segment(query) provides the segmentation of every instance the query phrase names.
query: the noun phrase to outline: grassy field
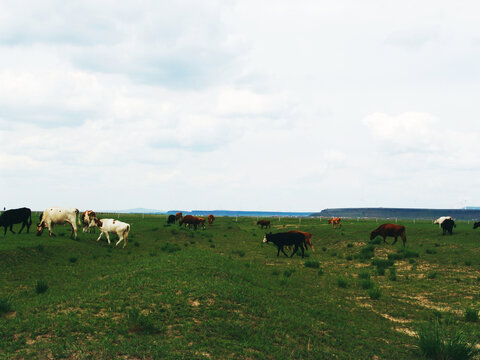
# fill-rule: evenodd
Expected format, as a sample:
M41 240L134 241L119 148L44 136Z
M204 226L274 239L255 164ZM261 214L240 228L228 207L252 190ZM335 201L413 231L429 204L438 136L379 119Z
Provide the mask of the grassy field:
M79 234L79 241L69 239L70 229L62 226L55 227L57 238L49 238L46 232L40 237L35 236L33 226L30 234L0 236L0 359L7 359L284 359L422 359L417 332L433 323L445 332L448 339L460 334L472 345L479 343L480 277L480 233L465 222L458 223L453 236L442 236L441 230L430 222L398 221L407 227L407 248L402 252L401 240L394 246L369 241L369 233L381 222L344 220L343 229L334 229L319 219L272 219L272 232L296 229L311 232L316 252L308 251L308 257L276 257L276 247L262 243L264 232L255 226L256 218L219 218L204 231L167 226L165 216L121 215L120 220L131 223L130 239L125 250L95 239L99 234Z

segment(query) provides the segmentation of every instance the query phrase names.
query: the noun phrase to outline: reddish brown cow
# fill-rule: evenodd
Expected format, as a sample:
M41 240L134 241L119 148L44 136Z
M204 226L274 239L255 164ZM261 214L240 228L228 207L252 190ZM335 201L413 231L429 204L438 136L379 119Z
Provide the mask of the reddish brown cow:
M175 215L175 217L177 221L181 219L183 216L182 212L177 212Z
M207 220L208 218L208 224L211 225L212 225L215 219L215 216L213 214L209 214Z
M266 227L271 228L270 221L271 220L259 220L258 222L257 220L257 225L260 225L261 227L262 230L264 226L266 228L268 228Z
M312 234L310 233L297 230L291 230L290 233L300 233L304 235L305 236L305 249L307 249L307 247L306 245L309 245L313 252L315 253L314 247L311 238L312 238Z
M92 210L85 210L81 215L80 219L82 227L82 230L84 233L92 231L95 232L95 227L96 225L94 220L96 217L96 213Z
M405 226L388 223L379 226L378 228L371 232L370 239L371 240L378 236L384 237L383 238L384 243L386 243L386 236L394 237L394 241L393 241L392 245L396 243L399 236L401 237L403 242L404 247L406 242Z
M195 230L197 230L197 227L199 224L202 225L203 229L205 229L205 219L190 215L186 215L186 216L182 218L179 222L179 226L182 226L180 225L185 224L185 228L188 225L193 225Z
M328 220L328 223L332 225L332 228L341 227L342 227L341 220L341 218L339 217L335 218L333 218Z

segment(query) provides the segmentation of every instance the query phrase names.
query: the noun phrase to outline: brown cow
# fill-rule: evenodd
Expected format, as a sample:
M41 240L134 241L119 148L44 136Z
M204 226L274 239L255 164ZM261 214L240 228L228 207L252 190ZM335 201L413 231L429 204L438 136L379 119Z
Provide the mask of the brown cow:
M392 245L397 242L397 237L401 237L403 242L403 246L405 246L406 240L405 227L401 225L397 225L389 223L387 223L379 226L378 228L371 232L370 239L371 240L378 236L384 237L383 238L384 243L386 243L386 237L389 236L394 237L394 241L393 241Z
M208 215L208 219L207 217L208 223L210 225L212 225L215 219L215 216L212 214Z
M186 216L182 218L179 222L179 226L180 226L185 223L185 227L192 224L193 225L195 230L197 230L197 227L199 224L202 225L203 229L205 229L205 219L190 215L186 215Z
M304 235L305 237L305 243L304 245L306 250L308 244L314 253L315 253L314 247L311 238L312 238L312 234L310 233L297 230L291 230L290 233L300 233Z
M95 231L95 227L96 225L94 220L96 217L96 213L92 210L85 210L81 215L80 219L82 227L82 230L84 233L93 231L94 233Z
M175 217L177 221L181 219L183 216L182 212L177 212L175 215Z
M260 225L261 227L262 230L264 226L266 228L268 228L266 227L271 228L270 221L271 220L259 220L258 222L257 220L257 225Z
M335 218L330 219L329 218L328 223L332 225L332 228L340 227L341 229L342 225L340 216Z

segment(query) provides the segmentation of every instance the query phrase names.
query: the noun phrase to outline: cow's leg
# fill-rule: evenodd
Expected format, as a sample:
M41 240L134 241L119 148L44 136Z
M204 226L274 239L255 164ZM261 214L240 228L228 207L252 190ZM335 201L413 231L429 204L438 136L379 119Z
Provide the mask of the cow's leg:
M96 241L98 242L101 238L103 234L103 231L100 231L100 234Z
M123 239L123 234L119 233L117 234L119 238L120 239L116 242L115 246L118 246L119 244Z
M303 259L304 257L304 249L303 245L301 245L302 257ZM306 244L305 247L306 249Z
M277 245L277 257L279 257L280 249L279 245L278 247Z
M6 235L7 229L8 228L5 224L4 226L4 237Z
M392 244L393 246L397 241L398 236L396 236L395 235L394 240Z
M109 237L109 236L108 232L105 232L106 237L109 245L111 244Z
M47 224L49 231L49 237L52 237L52 234L55 238L57 236L53 233L52 229L53 225L51 224Z
M15 232L13 230L13 224L11 224L9 228L12 233L15 234Z
M296 244L294 244L294 249L290 257L293 257L298 250L298 245Z
M27 220L25 220L22 224L22 225L18 233L20 234L27 224Z
M283 245L282 244L281 249L282 253L287 257L289 256L285 253Z

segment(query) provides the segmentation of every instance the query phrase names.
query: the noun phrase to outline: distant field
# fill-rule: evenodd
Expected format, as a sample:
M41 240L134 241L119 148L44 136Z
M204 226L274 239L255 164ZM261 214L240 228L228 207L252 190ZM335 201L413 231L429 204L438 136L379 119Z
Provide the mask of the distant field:
M55 227L57 238L49 238L47 232L36 238L34 224L29 235L0 234L0 359L13 359L335 359L407 359L422 358L415 332L423 325L436 321L449 332L462 331L471 343L479 343L479 323L465 317L466 309L480 310L480 233L468 222L458 222L452 236L442 236L441 230L430 222L398 221L407 227L407 251L401 251L401 239L396 245L368 244L370 231L382 222L346 220L342 229L332 229L325 220L284 218L272 220L272 232L296 229L312 233L316 254L308 250L308 258L276 256L276 247L262 243L264 232L255 226L255 218L218 218L212 227L196 231L166 224L166 215L121 215L120 220L131 223L129 242L125 249L108 246L105 239L96 243L97 234L79 234L79 241L69 239L70 230L65 226Z

